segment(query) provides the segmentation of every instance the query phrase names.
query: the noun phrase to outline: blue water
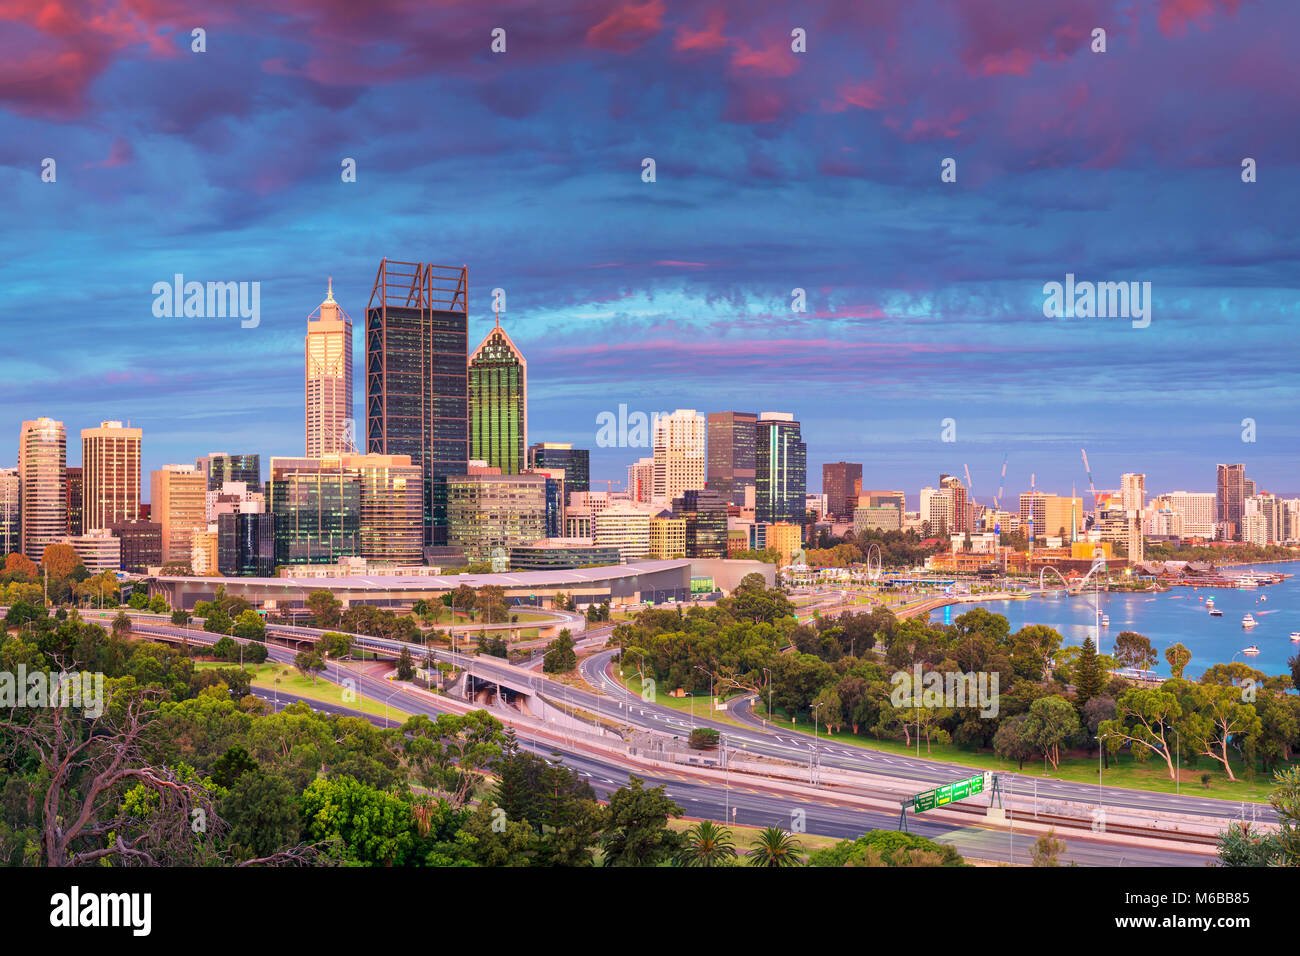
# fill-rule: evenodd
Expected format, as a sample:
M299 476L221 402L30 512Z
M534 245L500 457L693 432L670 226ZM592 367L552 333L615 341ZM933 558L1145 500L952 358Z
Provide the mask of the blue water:
M1133 630L1149 638L1160 656L1156 672L1167 677L1170 671L1163 654L1166 647L1181 641L1193 654L1183 676L1194 679L1212 664L1240 660L1270 675L1289 673L1288 658L1300 651L1300 644L1293 644L1288 637L1294 631L1300 631L1300 576L1251 590L1176 587L1162 593L1100 594L1101 613L1109 615L1110 626L1101 629L1100 649L1105 653L1113 651L1114 638L1123 630ZM1081 644L1086 636L1095 634L1094 597L1090 594L1071 597L1037 597L1019 601L996 601L949 606L931 613L933 623L946 622L977 605L1008 618L1012 632L1029 623L1051 626L1063 635L1063 646ZM1300 562L1254 566L1261 570L1300 575ZM1212 596L1223 617L1210 617L1202 599ZM1240 626L1244 614L1251 613L1259 625L1248 631ZM1238 652L1254 643L1261 651L1257 657L1248 657Z

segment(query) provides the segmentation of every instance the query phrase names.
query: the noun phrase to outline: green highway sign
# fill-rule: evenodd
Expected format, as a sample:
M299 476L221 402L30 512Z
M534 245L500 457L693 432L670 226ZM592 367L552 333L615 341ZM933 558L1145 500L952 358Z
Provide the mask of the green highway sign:
M977 795L986 791L991 785L991 773L984 773L914 795L911 801L915 812L920 813Z

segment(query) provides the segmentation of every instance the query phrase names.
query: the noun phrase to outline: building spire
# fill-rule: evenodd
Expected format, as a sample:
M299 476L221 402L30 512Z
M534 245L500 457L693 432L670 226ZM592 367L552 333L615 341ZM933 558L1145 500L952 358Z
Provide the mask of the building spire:
M330 276L328 280L328 289L326 302L334 302L332 291L332 276Z

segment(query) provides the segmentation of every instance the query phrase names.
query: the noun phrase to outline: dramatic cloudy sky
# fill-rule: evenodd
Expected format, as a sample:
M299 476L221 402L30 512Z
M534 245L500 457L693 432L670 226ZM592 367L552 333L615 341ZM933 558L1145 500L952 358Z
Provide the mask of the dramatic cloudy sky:
M489 289L507 289L506 327L530 360L530 438L592 446L595 477L619 478L642 449L594 448L601 410L791 410L803 423L814 491L823 461L862 460L868 485L915 490L969 464L977 496L995 492L1004 454L1008 489L1087 487L1078 449L1086 446L1099 487L1114 487L1122 471L1146 471L1149 489L1212 489L1216 461L1244 461L1263 488L1300 492L1295 391L1300 192L1300 5L1288 0L850 0L820 3L549 0L544 4L395 0L198 4L157 0L118 3L0 0L0 436L0 464L13 464L20 421L44 414L64 420L72 436L103 418L129 419L145 429L145 469L216 450L302 453L302 333L332 274L338 300L359 320L381 257L469 266L472 346L491 326ZM1083 279L1153 283L1152 324L1139 330L1123 319L1044 319L1042 285L1070 272ZM151 286L177 272L190 279L261 282L261 327L243 330L236 319L154 318ZM939 182L944 157L957 159L957 184ZM191 28L207 30L207 53L190 52ZM1242 158L1258 161L1258 183L1241 182ZM807 53L790 52L792 28L807 30ZM1106 28L1107 53L1089 51L1093 28ZM507 30L507 53L488 51L495 27ZM341 182L342 158L356 158L358 182ZM57 183L40 182L43 158L57 160ZM657 183L641 182L642 158L656 159ZM793 288L807 289L807 312L790 311ZM940 441L944 418L956 420L956 442ZM1242 442L1242 419L1256 421L1256 442Z

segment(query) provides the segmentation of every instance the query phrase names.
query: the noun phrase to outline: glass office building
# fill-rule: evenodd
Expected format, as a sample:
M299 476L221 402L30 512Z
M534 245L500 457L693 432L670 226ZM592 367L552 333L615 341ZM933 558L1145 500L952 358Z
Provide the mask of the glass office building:
M469 358L468 375L470 459L483 461L505 474L518 474L524 470L527 421L527 364L522 354L498 323Z
M422 472L424 545L446 546L448 542L447 477L466 473L468 456L467 335L468 268L384 260L380 265L366 312L366 424L367 452L407 456Z
M727 500L721 493L713 490L687 490L673 502L672 517L685 520L685 555L690 558L727 558Z
M512 548L546 538L546 477L542 475L501 475L478 474L453 476L447 479L448 496L449 542L462 548L470 562L490 561L499 549L507 556Z
M217 561L219 574L226 576L246 576L269 577L274 574L275 560L274 515L263 512L220 513L217 517Z
M755 448L757 415L754 413L728 411L707 414L707 487L724 495L729 503L741 505L745 504L745 490L755 485Z
M528 467L536 469L565 469L565 492L585 492L590 490L590 453L588 449L573 448L572 443L552 442L537 442L528 447Z
M338 458L271 458L271 478L268 482L267 508L274 517L274 552L276 565L317 564L335 564L341 557L359 555L361 536L361 477L354 471L342 468Z
M787 522L803 525L805 516L806 470L806 445L801 439L800 423L789 413L766 412L760 415L756 426L755 481L755 520L762 523Z

